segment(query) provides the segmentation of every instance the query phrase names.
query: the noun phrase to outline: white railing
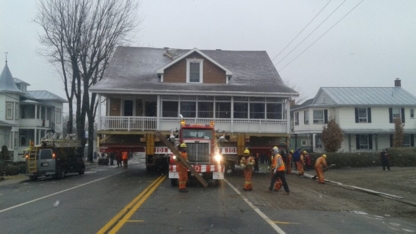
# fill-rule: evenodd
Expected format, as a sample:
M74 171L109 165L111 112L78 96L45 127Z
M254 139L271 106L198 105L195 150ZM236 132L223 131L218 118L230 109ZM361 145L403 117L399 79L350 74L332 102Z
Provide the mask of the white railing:
M210 124L211 121L214 121L216 130L230 132L244 132L267 133L287 133L287 120L253 119L234 119L234 120L223 118L184 118L185 122L191 124ZM101 124L98 130L137 131L150 131L148 130L168 131L178 129L180 125L180 119L178 118L161 117L158 124L158 121L156 117L142 117L120 116L103 116L101 119Z

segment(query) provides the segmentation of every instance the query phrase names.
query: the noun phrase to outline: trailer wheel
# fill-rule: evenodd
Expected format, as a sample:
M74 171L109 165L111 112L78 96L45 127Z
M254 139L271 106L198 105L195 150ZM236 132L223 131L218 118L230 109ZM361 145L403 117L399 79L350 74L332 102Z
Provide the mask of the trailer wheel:
M38 177L36 176L29 176L30 181L36 181Z
M170 179L171 185L173 187L179 186L178 185L178 179Z

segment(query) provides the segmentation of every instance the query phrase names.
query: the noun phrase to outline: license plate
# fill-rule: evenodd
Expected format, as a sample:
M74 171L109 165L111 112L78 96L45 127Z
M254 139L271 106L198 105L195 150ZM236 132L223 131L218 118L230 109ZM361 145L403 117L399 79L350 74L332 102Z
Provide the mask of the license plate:
M169 172L169 178L179 178L178 172Z
M41 165L42 167L46 167L50 164L46 163L42 163Z
M222 172L213 172L213 179L224 179L224 173Z

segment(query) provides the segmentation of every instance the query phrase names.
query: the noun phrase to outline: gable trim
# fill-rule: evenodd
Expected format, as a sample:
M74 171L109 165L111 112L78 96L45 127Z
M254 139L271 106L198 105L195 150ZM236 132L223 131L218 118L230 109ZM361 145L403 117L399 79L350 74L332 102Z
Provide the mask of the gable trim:
M164 74L164 70L167 68L180 61L184 58L193 53L194 52L198 53L199 54L217 66L222 69L226 72L226 76L231 76L233 75L231 71L230 71L214 60L196 48L193 49L186 53L159 69L157 71L158 74Z

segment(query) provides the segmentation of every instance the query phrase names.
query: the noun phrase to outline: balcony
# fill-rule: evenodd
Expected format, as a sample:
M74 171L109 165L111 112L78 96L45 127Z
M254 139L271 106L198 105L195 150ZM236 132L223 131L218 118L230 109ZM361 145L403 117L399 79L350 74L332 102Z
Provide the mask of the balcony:
M174 118L162 117L158 119L157 117L142 117L120 116L103 116L100 120L100 124L98 127L99 132L100 131L167 131L179 129L180 123L180 118ZM287 120L257 119L236 119L232 120L228 118L183 118L189 124L210 124L211 120L215 122L215 128L220 131L231 132L264 133L287 133Z
M49 120L39 119L20 119L19 122L19 127L23 128L32 127L44 127L49 128L50 126L50 122Z

